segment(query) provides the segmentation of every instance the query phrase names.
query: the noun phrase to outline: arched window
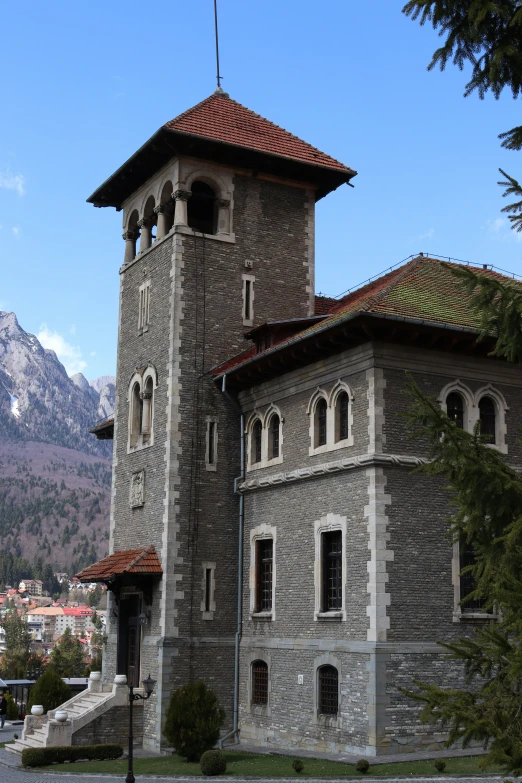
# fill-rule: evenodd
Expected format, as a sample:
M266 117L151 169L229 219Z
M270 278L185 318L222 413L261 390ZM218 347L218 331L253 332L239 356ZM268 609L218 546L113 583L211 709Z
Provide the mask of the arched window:
M142 420L142 404L140 386L137 381L133 386L131 396L130 436L130 446L133 447L137 444L141 432Z
M446 403L448 417L455 423L457 427L463 429L464 427L464 404L462 396L456 392L452 392L447 396Z
M336 441L340 441L348 439L349 433L349 399L347 391L343 391L338 396L336 402L335 415L336 413Z
M205 183L200 181L196 181L192 184L191 195L188 201L187 212L187 218L188 226L198 232L209 234L216 234L216 195L213 189Z
M262 425L260 420L256 419L252 429L251 459L252 464L260 462L262 457Z
M280 451L280 417L275 413L270 420L269 428L268 459L275 459L279 457Z
M495 444L496 442L496 413L495 404L491 398L492 397L485 396L479 400L480 430L482 435L486 438L488 443Z
M252 663L252 678L251 682L252 688L252 704L265 705L268 703L268 666L266 662L261 660L257 660Z
M319 714L332 716L338 714L339 701L338 692L338 671L334 666L326 665L319 668L318 673L318 710Z
M315 447L326 445L327 439L327 401L322 397L317 403L315 411Z
M150 442L152 427L153 397L153 379L149 376L146 381L144 390L142 394L142 424L141 429L143 444L145 445Z

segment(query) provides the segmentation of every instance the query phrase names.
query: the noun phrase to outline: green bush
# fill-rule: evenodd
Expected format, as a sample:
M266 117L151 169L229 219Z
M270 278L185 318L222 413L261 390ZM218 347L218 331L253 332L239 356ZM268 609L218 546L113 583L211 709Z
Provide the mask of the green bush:
M442 760L436 760L434 764L435 767L437 771L442 772L444 771L446 766L446 762Z
M297 758L293 760L292 764L292 768L293 768L295 772L300 773L302 772L304 768L304 764L302 760L299 758Z
M120 758L123 754L123 749L121 745L113 744L99 744L101 745L71 746L64 746L37 748L25 748L22 752L22 764L26 767L37 767L50 765L55 763L74 762L81 760L103 760Z
M205 775L219 775L226 772L227 765L225 757L221 751L217 750L207 750L201 757L200 765L202 773Z
M186 757L188 761L198 762L202 754L213 747L219 738L220 730L225 718L225 712L219 705L216 695L212 690L207 688L202 680L182 686L172 694L166 716L163 733L169 743L180 756Z
M357 772L366 773L368 770L370 766L369 762L365 759L359 759L355 765L355 768Z
M53 668L49 667L39 678L31 690L28 702L27 710L30 714L31 707L35 705L42 705L45 713L58 707L68 700L72 697L72 693L69 687L63 681Z
M19 713L17 704L13 698L10 694L6 693L4 696L7 703L7 711L6 716L7 720L11 721L13 720L17 720Z

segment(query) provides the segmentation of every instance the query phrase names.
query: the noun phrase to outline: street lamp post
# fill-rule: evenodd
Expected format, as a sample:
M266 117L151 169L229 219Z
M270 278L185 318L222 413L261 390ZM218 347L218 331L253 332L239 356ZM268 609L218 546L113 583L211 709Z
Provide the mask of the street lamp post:
M139 700L147 700L152 694L157 680L152 679L149 674L148 678L143 679L142 683L145 691L145 695L137 694L134 693L134 686L130 685L129 688L129 734L128 757L128 770L125 783L135 783L135 777L133 771L133 702Z

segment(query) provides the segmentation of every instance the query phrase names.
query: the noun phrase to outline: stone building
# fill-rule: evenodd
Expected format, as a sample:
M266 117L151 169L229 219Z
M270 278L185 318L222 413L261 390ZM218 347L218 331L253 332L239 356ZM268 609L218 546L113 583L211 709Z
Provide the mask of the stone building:
M338 300L314 295L314 210L316 201L353 178L357 173L218 92L164 126L88 199L94 206L121 209L126 253L121 266L116 415L92 430L100 438L114 438L110 555L77 576L83 581L103 581L109 588L108 626L103 678L109 684L120 673L136 686L149 674L158 681L153 697L143 705L143 743L158 748L163 720L172 690L199 676L218 693L232 738L263 746L377 755L441 746L442 737L417 721L418 710L397 690L417 678L458 684L462 674L445 660L436 640L467 636L475 625L494 619L477 604L459 604L471 586L459 577L460 565L473 555L447 539L448 500L441 484L411 471L427 457L425 444L409 439L405 420L407 372L462 426L471 429L478 420L492 442L515 465L522 460L516 432L520 421L520 369L488 356L489 342L477 342L478 327L461 284L448 265L422 255Z

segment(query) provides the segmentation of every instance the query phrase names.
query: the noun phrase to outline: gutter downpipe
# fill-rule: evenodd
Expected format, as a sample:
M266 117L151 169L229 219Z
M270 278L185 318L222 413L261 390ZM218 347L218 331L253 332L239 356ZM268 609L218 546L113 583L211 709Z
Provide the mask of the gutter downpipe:
M239 484L245 477L245 450L244 415L237 401L228 391L226 387L226 372L222 379L222 391L231 401L236 409L240 411L240 477L234 480L234 492L239 495L238 557L237 592L237 627L235 637L234 668L234 696L233 719L233 729L218 741L218 747L222 750L224 742L232 736L239 742L239 672L239 664L240 644L242 633L243 572L243 547L244 525L244 494L239 488Z

